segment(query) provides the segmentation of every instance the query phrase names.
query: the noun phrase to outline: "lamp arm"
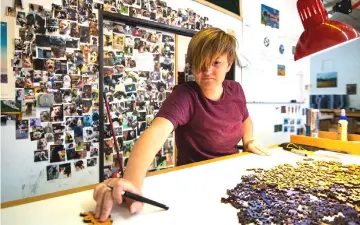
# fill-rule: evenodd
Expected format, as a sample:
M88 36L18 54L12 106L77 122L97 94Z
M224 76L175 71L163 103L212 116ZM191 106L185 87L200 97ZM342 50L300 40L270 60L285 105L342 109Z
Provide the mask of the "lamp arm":
M357 4L360 4L359 2L357 3L353 6L351 0L342 0L336 3L335 4L332 9L329 13L333 13L337 12L345 14L350 14L353 10L354 9L360 5Z

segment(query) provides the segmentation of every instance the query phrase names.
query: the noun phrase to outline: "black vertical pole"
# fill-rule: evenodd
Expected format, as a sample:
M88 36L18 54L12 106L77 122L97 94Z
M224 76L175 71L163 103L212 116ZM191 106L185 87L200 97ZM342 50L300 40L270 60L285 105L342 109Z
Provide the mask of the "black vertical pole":
M100 117L99 124L100 128L99 147L99 182L103 182L104 180L104 102L103 98L104 92L104 82L103 84L104 79L103 58L104 58L103 47L103 41L104 43L103 36L103 9L99 9L98 12L98 31L99 36L98 49L98 54L99 76L99 113Z

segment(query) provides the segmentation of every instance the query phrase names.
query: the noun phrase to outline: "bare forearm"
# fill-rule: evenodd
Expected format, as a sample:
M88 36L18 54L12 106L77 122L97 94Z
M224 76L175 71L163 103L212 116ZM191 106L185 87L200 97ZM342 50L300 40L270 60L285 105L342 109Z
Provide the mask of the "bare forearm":
M250 115L244 122L244 133L242 141L244 146L245 147L246 147L249 141L253 140L253 123L250 117Z
M171 127L167 127L161 126L150 126L140 137L135 143L131 152L128 162L126 170L124 174L124 178L131 181L140 191L148 169L150 165L156 154L159 150L169 135L171 131Z

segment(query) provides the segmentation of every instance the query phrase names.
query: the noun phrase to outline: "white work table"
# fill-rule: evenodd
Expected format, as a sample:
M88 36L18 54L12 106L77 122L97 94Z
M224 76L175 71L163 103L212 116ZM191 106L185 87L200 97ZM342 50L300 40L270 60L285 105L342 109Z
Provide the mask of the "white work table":
M135 215L130 215L127 208L118 206L114 208L111 215L113 220L113 225L184 224L215 224L238 225L237 210L229 204L221 203L221 197L227 197L226 193L227 189L233 189L241 180L241 176L252 173L245 170L248 168L258 168L269 169L277 165L286 163L290 164L294 164L299 161L303 161L303 157L278 149L272 149L272 156L260 156L252 154L243 155L223 160L152 176L146 178L143 189L144 196L169 206L171 208L167 211L148 205L145 205L142 211ZM81 212L91 211L95 209L95 202L93 199L93 191L90 190L17 206L6 208L1 210L1 225L80 225L85 224L79 214ZM314 156L315 160L333 160L345 163L360 164L360 157L331 153L331 155L336 155L340 160L331 157L319 156Z

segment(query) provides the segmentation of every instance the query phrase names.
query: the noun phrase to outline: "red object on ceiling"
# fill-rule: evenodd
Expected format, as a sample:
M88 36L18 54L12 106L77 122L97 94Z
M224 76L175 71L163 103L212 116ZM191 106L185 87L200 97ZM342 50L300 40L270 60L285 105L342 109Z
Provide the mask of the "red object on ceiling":
M328 19L328 15L321 1L322 0L297 0L297 7L303 26L305 30L300 37L296 46L294 57L295 61L326 49L337 45L360 37L360 35L355 29L348 25L341 22Z

